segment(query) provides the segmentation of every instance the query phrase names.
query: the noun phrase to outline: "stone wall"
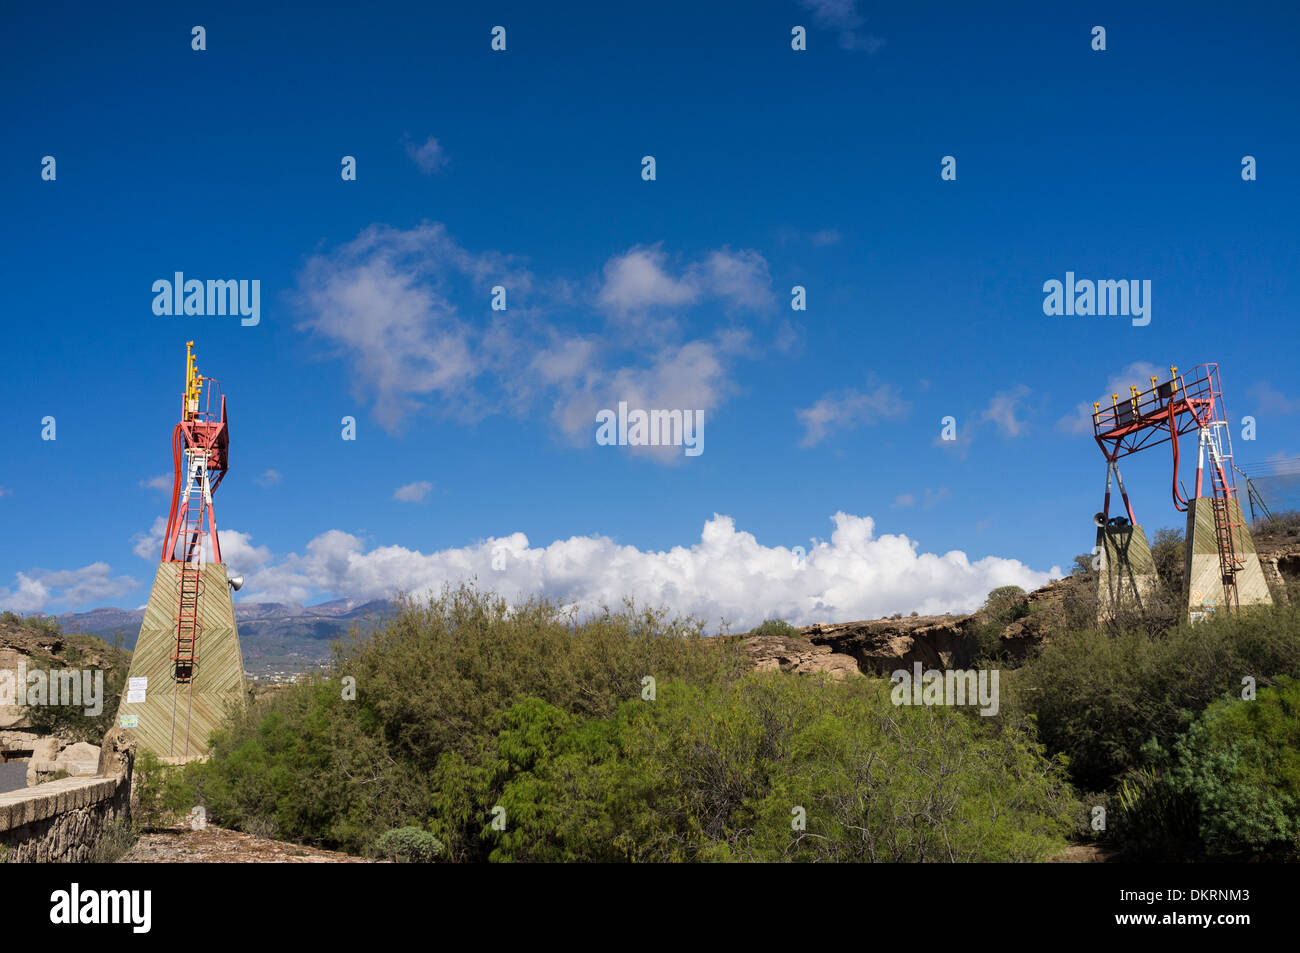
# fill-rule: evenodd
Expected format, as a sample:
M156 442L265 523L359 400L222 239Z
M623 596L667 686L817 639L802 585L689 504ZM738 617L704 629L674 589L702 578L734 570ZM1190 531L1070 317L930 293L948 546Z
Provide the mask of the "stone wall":
M131 783L134 749L114 728L106 738L102 748L97 778L70 777L0 794L0 859L10 862L84 862L91 859L102 837L117 823L129 823Z

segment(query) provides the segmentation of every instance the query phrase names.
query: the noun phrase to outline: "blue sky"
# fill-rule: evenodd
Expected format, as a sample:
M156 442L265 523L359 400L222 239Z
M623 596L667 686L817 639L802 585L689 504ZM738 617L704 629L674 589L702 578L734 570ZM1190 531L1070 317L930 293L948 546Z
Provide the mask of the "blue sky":
M228 563L251 577L241 599L367 598L477 574L485 584L590 605L626 593L715 620L816 619L967 608L994 584L1036 585L1090 546L1105 466L1077 407L1161 367L1218 361L1242 464L1300 454L1297 336L1299 16L1294 5L908 4L788 3L522 4L267 8L267 4L6 7L0 40L4 370L0 380L0 606L52 612L145 602L157 557L149 536L169 499L148 483L167 473L187 339L230 397L232 469L216 500ZM618 404L704 411L704 453L597 446L594 412ZM236 317L154 315L152 283L180 271L192 278L260 280L260 324L245 328ZM1043 283L1066 275L1151 281L1151 320L1043 314ZM1124 467L1139 519L1151 529L1180 523L1168 493L1168 457L1161 450ZM1240 441L1240 416L1256 417L1257 440ZM943 417L956 418L959 441L939 441ZM790 309L792 286L807 288L807 311ZM506 51L490 50L493 26L506 27ZM940 180L941 157L956 158L956 180ZM340 439L344 415L357 418L357 440ZM807 27L807 50L790 49L794 26ZM341 179L341 157L356 157L356 181ZM56 417L57 440L41 440L43 417ZM205 26L206 50L191 49L193 25ZM1106 51L1092 50L1093 26L1106 27ZM1257 180L1242 181L1245 155L1256 157ZM496 285L507 289L506 311L489 306ZM55 181L40 176L45 155L57 160ZM645 155L655 156L656 180L642 180Z

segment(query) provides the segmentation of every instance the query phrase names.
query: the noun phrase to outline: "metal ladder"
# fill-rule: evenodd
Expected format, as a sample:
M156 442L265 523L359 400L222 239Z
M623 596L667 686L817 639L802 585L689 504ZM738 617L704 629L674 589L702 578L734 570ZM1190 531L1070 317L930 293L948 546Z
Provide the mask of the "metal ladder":
M198 647L201 630L199 603L202 592L202 581L205 505L210 498L206 483L205 460L196 454L190 461L190 476L186 485L182 518L184 533L184 551L182 555L175 634L175 649L172 657L175 682L191 683L198 658Z
M198 646L201 633L201 623L199 619L199 602L202 591L202 564L187 561L181 564L175 652L171 658L175 665L174 675L177 683L187 683L192 680L198 656Z
M1235 575L1245 567L1245 560L1238 555L1237 539L1239 531L1244 528L1244 523L1234 518L1232 504L1235 499L1235 489L1227 480L1233 466L1231 451L1224 452L1219 431L1221 427L1226 433L1226 423L1216 421L1209 431L1207 441L1211 458L1211 501L1226 609L1239 609L1239 595Z

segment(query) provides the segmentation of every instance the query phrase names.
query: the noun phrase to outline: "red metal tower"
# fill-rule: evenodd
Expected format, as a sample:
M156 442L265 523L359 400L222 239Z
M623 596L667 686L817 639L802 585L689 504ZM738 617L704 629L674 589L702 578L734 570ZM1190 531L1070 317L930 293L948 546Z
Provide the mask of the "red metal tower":
M186 385L182 400L181 417L173 432L174 485L161 561L181 563L175 628L174 675L176 683L190 683L197 667L201 626L202 568L205 558L218 563L222 562L212 498L227 470L229 434L224 396L217 381L198 374L192 342L187 342Z
M1118 468L1118 459L1166 443L1171 443L1173 464L1172 493L1176 509L1186 513L1190 501L1184 496L1178 480L1180 458L1179 437L1196 430L1198 434L1198 459L1193 500L1206 497L1204 475L1207 453L1210 461L1210 497L1226 607L1239 608L1237 573L1243 569L1241 534L1245 532L1233 477L1232 451L1217 364L1205 364L1196 366L1190 380L1171 366L1169 379L1161 384L1154 375L1146 391L1130 385L1130 395L1121 401L1119 394L1112 394L1112 407L1104 408L1094 402L1094 436L1108 463L1105 503L1097 521L1102 527L1110 523L1109 512L1112 473L1118 484L1130 522L1137 523Z

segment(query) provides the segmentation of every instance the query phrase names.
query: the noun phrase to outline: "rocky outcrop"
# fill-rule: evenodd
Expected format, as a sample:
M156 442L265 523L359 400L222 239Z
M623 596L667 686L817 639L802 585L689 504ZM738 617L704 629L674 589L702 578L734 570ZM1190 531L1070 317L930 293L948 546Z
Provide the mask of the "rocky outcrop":
M1019 608L1020 618L997 629L984 613L886 618L851 622L814 624L781 636L758 634L739 636L755 669L800 672L830 671L835 679L846 677L850 663L860 674L886 675L919 662L926 668L966 668L980 654L1016 659L1025 657L1033 648L1067 626L1069 616L1090 617L1095 613L1086 603L1095 596L1095 577L1069 576L1027 594ZM1001 644L987 644L994 636Z
M28 765L27 784L31 786L61 777L94 777L99 773L100 761L100 748L84 742L68 743L53 737L46 737L37 741Z
M1004 627L999 636L1003 651L1015 658L1023 658L1034 645L1046 641L1052 631L1059 631L1066 626L1066 605L1070 600L1095 598L1095 578L1066 577L1052 582L1026 595L1026 615ZM1086 613L1091 618L1092 611Z
M1275 602L1289 602L1289 594L1300 590L1300 543L1292 543L1268 547L1266 539L1261 541L1258 554L1261 568Z
M125 671L129 662L129 654L114 648L98 638L86 634L60 632L39 622L14 622L11 617L0 616L0 672L8 673L4 682L4 690L0 695L0 728L20 731L28 727L25 700L26 685L18 685L20 672L54 671L102 669L106 671L115 668Z
M975 645L967 630L970 617L927 616L812 625L801 631L813 644L852 658L862 673L885 675L900 668L909 668L918 660L926 668L962 667L974 656Z
M859 676L861 672L855 659L848 655L838 653L829 646L815 644L805 637L775 635L765 635L743 639L744 649L756 671L778 670L803 674L825 673L835 680Z

